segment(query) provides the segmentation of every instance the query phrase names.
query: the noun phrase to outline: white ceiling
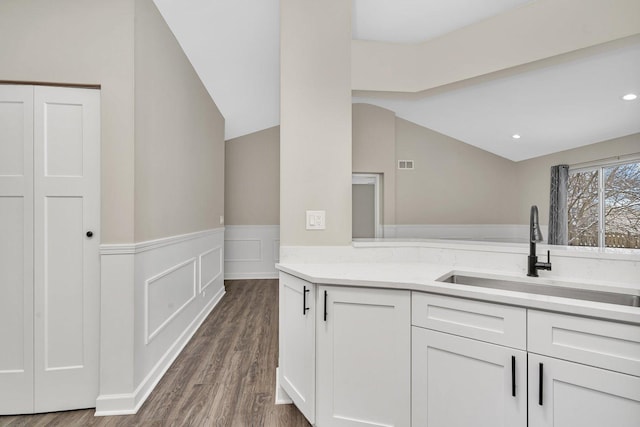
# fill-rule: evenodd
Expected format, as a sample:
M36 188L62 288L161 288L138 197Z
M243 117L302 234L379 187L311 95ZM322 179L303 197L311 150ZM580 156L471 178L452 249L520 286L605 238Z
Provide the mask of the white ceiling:
M608 49L601 47L587 55L567 55L568 59L553 58L551 65L532 67L522 72L502 73L502 77L478 79L483 81L418 99L402 100L383 98L354 98L354 102L370 103L395 111L397 116L514 161L518 161L640 132L640 100L624 101L620 98L629 91L640 95L640 38L634 43L621 46L615 43ZM521 135L520 139L512 139L513 134Z
M390 0L353 0L352 34L354 39L368 40L401 43L416 43L439 36L514 8L533 0Z
M640 101L623 103L618 97L632 90L640 94L640 42L604 53L601 48L593 57L582 57L569 61L557 61L547 67L539 67L517 74L486 80L415 100L390 99L383 94L376 98L354 98L354 102L367 102L394 110L401 117L512 160L525 159L640 131ZM279 0L154 0L225 119L225 138L229 139L278 125L280 120L279 93ZM444 34L526 3L532 0L354 0L354 37L378 40L415 42ZM517 131L523 137L515 142L510 136Z
M225 140L278 125L280 120L279 101L280 92L279 59L279 0L153 0L179 42L225 119Z

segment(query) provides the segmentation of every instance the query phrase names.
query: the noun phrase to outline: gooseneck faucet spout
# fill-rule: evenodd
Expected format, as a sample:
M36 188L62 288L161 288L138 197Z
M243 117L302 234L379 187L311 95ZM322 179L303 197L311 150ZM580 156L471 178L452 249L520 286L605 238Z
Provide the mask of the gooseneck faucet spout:
M547 262L538 262L538 258L536 254L536 243L544 240L539 226L539 218L538 209L536 205L532 205L530 213L530 222L529 226L530 236L530 252L528 258L528 269L527 276L538 277L538 272L536 271L540 269L545 270L551 270L550 251L547 251Z

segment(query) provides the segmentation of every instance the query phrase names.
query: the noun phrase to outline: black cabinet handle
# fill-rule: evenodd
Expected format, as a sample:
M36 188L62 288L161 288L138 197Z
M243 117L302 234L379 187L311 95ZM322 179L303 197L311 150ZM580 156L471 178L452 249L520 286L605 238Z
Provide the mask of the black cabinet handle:
M512 396L515 397L516 395L516 378L515 380L516 372L516 358L512 354L511 359L511 363L512 383Z
M93 236L93 232L91 231L87 231L86 234L87 237L91 238Z
M324 294L324 320L326 323L327 319L327 292L325 289Z
M305 287L307 286L303 286L303 315L306 315L306 313L309 309L309 307L306 307L306 297L308 292L310 292L310 290Z
M539 391L538 402L541 407L543 404L543 363L539 363Z

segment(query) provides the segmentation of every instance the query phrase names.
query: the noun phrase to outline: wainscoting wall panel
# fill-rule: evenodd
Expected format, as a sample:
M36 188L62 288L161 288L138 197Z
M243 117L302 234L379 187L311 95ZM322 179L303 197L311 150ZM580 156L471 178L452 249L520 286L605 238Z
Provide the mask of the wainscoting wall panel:
M146 345L176 316L196 298L197 291L196 286L197 277L196 268L196 258L192 258L180 263L146 280L144 285L145 297L144 303L145 311L145 339Z
M133 346L125 357L115 356L120 365L109 367L109 359L120 351L111 340L101 352L104 371L117 370L123 363L131 366L133 379L122 378L118 384L108 382L108 389L101 389L97 402L96 415L132 414L137 411L200 325L224 295L224 228L220 228L129 245L103 245L101 249L102 257L102 289L120 285L104 279L120 276L105 270L121 265L123 260L113 263L107 261L112 258L131 258L133 266Z
M208 287L219 279L223 272L223 266L224 262L223 257L223 251L222 246L218 246L205 252L199 256L199 266L200 270L199 275L199 292L202 293Z
M224 269L225 279L277 278L278 276L275 265L279 260L279 225L240 225L238 226L226 226L225 231Z

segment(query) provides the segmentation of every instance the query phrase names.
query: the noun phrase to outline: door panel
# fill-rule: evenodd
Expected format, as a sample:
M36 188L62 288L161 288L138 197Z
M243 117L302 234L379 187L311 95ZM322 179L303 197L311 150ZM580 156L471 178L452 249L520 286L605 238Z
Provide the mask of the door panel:
M79 197L47 197L44 201L45 210L44 217L45 225L44 229L46 246L44 254L44 311L42 315L44 323L44 364L45 370L80 368L83 364L83 333L85 328L83 314L83 269L78 267L83 265L83 200Z
M33 88L29 86L18 86L0 85L0 342L2 346L0 352L0 414L33 412L33 160Z
M99 299L99 120L99 91L94 90L47 87L36 87L34 91L35 239L35 326L35 412L94 407L98 393ZM94 232L91 238L86 235L87 231Z
M54 103L45 103L43 106L44 110L45 130L44 134L45 164L45 176L72 176L81 177L83 173L83 105Z

